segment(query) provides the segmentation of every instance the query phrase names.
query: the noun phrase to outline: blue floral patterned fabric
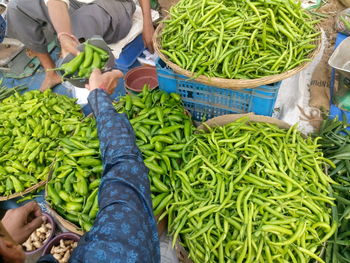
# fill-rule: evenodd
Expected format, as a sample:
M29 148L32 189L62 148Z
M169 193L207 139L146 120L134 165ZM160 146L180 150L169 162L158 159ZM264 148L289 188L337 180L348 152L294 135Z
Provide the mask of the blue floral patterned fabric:
M150 188L148 177L148 170L145 166L140 152L136 145L134 132L125 114L119 114L115 110L108 95L103 91L98 89L91 92L88 99L97 121L101 151L104 168L104 172L99 190L99 212L91 230L84 235L70 258L70 262L109 262L113 263L160 262L160 250L156 222L153 215Z

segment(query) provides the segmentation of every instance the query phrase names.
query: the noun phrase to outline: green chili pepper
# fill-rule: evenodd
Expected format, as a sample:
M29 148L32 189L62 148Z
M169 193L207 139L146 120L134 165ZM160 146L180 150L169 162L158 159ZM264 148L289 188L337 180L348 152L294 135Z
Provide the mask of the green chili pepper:
M171 200L173 196L174 195L170 194L169 195L165 197L160 201L159 205L155 208L154 213L155 216L159 215L162 211L169 203Z
M89 216L91 220L92 219L95 218L98 212L98 195L96 195L92 206L89 212Z
M60 69L58 70L64 70L64 72L65 72L63 76L66 76L74 74L78 69L80 65L83 61L84 60L85 52L80 52L77 56L67 63L62 65Z
M59 181L54 181L54 187L56 192L58 193L62 188L61 182Z
M79 223L79 221L77 215L70 214L69 212L64 214L65 219L66 219L71 222L75 223Z
M100 166L96 166L92 168L92 172L97 173L102 173L103 171L103 167L101 164Z
M82 225L82 226L85 232L86 231L87 232L91 230L92 226L93 226L91 222L83 220Z
M84 201L84 197L77 197L71 196L69 197L70 201L70 202L83 203Z
M168 127L160 129L159 131L158 129L158 134L164 135L167 134L171 133L175 131L184 127L183 125L175 125Z
M92 69L97 68L99 68L97 69L101 68L101 58L99 54L100 53L94 52L93 57L93 59L91 67Z
M83 64L82 63L83 68L88 68L91 64L93 60L93 50L90 45L85 45L84 52L85 50L85 58Z
M71 173L67 176L63 185L64 190L69 193L71 193L73 189L72 185L74 178L74 172Z
M160 174L164 174L164 172L163 168L162 168L153 162L145 162L146 167L150 169L150 170L155 172L156 173Z
M163 135L156 135L158 136L154 136L151 140L151 144L155 143L156 142L162 142L166 143L171 144L174 142L173 139L167 136Z
M106 51L103 49L93 45L89 43L86 43L85 46L88 46L95 51L96 54L96 52L102 56L107 57L109 56L107 51Z
M61 189L58 193L59 197L63 200L67 202L71 201L70 200L70 197L68 193L62 190Z
M50 182L48 185L48 195L52 201L54 205L58 206L59 205L63 202L62 201L61 199L55 190L52 184Z
M14 191L14 187L13 182L9 177L6 179L6 191L9 195L12 191L13 189Z
M152 181L155 187L161 192L169 192L169 188L156 176L152 176Z
M96 150L92 149L89 149L85 150L75 151L69 154L72 157L78 157L89 156L98 154L98 152Z
M98 192L98 188L95 188L91 193L87 199L87 200L84 206L82 213L88 213L90 210L94 202L96 196Z
M67 202L65 206L66 210L69 211L76 211L78 212L82 210L82 205L81 203L71 202Z
M85 178L84 177L77 174L76 173L77 183L77 190L76 188L77 193L81 195L82 196L86 196L88 192L88 186Z
M83 166L98 166L102 164L101 160L87 157L82 157L76 162L79 164Z

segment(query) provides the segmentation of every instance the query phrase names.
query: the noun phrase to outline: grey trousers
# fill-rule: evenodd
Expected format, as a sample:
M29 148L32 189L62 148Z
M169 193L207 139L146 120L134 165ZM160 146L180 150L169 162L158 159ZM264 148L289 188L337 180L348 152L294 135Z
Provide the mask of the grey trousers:
M84 4L74 0L71 0L69 11L73 33L79 40L84 40L96 35L102 36L105 41L109 44L114 43L123 38L127 35L132 25L132 16L135 10L135 5L133 1L117 0L96 0L90 4ZM55 32L48 13L48 9L43 0L11 0L8 5L6 17L7 21L7 33L8 37L15 38L19 40L29 48L37 52L46 53L49 40L46 37L45 30Z

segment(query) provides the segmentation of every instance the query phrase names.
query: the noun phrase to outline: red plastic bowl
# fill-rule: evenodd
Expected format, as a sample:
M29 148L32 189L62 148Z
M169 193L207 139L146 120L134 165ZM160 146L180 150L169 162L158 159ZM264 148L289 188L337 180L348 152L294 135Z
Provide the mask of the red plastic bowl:
M50 254L51 248L54 246L59 245L61 239L66 240L70 240L77 241L77 243L80 239L80 236L74 233L70 232L64 232L66 233L62 233L56 236L48 243L43 252L42 255L43 256L47 254Z
M41 214L47 218L47 222L51 224L52 230L51 228L51 232L48 238L41 247L35 250L29 251L25 251L26 256L27 255L31 255L36 253L40 251L47 246L47 245L53 237L55 232L55 224L53 219L52 216L44 212Z
M127 72L124 79L125 81L125 87L128 92L131 92L138 93L142 91L144 85L147 84L150 86L150 90L154 89L159 86L158 85L158 81L157 77L156 68L151 66L141 66L133 69Z

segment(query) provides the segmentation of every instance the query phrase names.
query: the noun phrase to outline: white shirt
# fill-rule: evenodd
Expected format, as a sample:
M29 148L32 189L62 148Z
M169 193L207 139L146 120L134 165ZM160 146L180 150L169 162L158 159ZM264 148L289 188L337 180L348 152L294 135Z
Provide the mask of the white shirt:
M78 0L79 2L86 3L90 3L94 1L95 0ZM58 0L64 2L68 5L66 6L69 6L69 0ZM44 0L47 5L47 2L50 0Z

